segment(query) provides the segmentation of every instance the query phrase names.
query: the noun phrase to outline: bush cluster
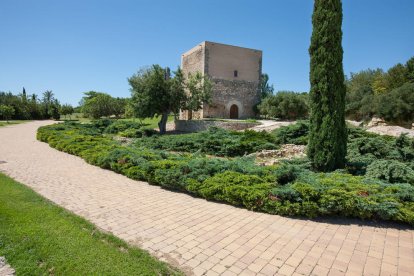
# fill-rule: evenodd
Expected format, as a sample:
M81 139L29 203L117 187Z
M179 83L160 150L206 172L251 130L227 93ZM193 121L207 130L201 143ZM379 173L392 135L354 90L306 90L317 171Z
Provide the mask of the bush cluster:
M319 216L322 215L337 215L364 218L373 218L387 220L405 221L413 225L414 219L414 206L413 202L414 198L414 186L407 184L389 184L376 180L369 180L362 177L355 176L339 173L332 173L328 174L311 174L293 183L273 189L273 201L269 201L265 211L281 214L290 215Z
M187 153L177 154L141 146L124 146L105 135L97 125L83 125L75 123L68 123L43 127L38 130L37 138L55 148L81 157L91 164L120 173L133 179L147 181L151 184L189 193L201 197L272 214L309 216L308 217L333 215L399 221L414 225L414 187L409 184L393 184L378 180L371 180L361 176L355 176L339 172L328 174L320 174L309 171L307 160L298 160L275 166L264 167L256 165L253 159L244 157L230 159L207 157L199 153L191 154Z
M172 151L187 152L192 153L199 152L211 155L231 157L241 156L266 149L274 149L278 148L275 138L271 134L264 132L259 132L248 130L241 132L224 130L224 129L213 127L209 129L209 130L197 133L165 136L159 136L152 138L146 138L140 139L135 142L135 145L139 147L146 147L156 149Z
M348 127L347 163L346 172L355 175L365 175L365 177L378 179L386 181L390 183L413 183L412 176L414 168L414 140L404 135L397 138L370 133L362 129L354 127ZM277 129L272 132L275 137L276 144L290 144L307 145L309 126L309 121L299 121L298 123Z
M261 103L257 107L261 115L267 118L276 118L284 120L290 120L303 119L307 117L309 112L308 101L308 93L298 93L290 91L280 91L273 95L269 95L263 99Z
M275 137L277 143L280 144L289 144L306 145L308 142L309 125L309 121L298 121L297 123L284 127L279 128L274 130L272 133Z
M109 121L109 124L103 129L103 133L110 134L116 134L120 136L130 138L134 138L149 137L157 133L157 131L153 129L148 127L144 124L139 122L131 121L119 120L115 121L107 120L98 120L98 122Z

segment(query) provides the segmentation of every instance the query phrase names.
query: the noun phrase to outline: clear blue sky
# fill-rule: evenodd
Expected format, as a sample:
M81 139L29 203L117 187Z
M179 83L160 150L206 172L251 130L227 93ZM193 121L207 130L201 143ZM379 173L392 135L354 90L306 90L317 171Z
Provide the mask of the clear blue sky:
M130 95L127 79L142 66L154 64L176 68L180 63L181 54L203 40L207 40L263 50L263 71L268 73L277 90L309 91L309 58L308 53L311 31L312 0L204 0L148 1L98 0L71 1L41 0L35 1L1 0L0 5L0 91L21 92L23 85L29 93L41 94L45 90L52 90L62 103L77 104L85 91L93 90L106 92L116 96L126 97ZM346 74L368 68L387 68L399 62L406 62L414 53L414 0L344 0L344 22L343 27L344 67Z

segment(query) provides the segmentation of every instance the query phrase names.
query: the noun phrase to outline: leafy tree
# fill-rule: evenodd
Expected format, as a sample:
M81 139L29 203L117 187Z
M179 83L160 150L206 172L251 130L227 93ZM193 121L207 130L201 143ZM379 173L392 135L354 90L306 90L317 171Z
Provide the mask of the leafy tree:
M306 118L308 114L308 93L298 93L287 91L281 91L273 95L268 96L262 100L258 107L260 114L266 117L278 118L279 119L295 120L301 118Z
M55 99L52 91L46 91L43 95L42 100L39 101L37 94L27 95L25 88L22 93L15 95L10 92L6 93L4 92L0 92L0 104L12 107L14 109L14 113L12 119L20 120L23 119L48 119L51 117L56 117L59 110L59 102Z
M406 126L411 125L411 116L410 112L412 103L409 86L404 85L408 83L414 83L414 56L405 65L397 64L384 73L383 69L370 70L363 70L357 73L351 73L351 77L346 82L347 89L346 102L346 116L351 119L361 120L370 119L373 115L383 117L386 121ZM404 88L398 89L404 86Z
M126 110L127 101L128 100L124 98L120 98L116 97L118 98L113 98L113 115L114 115L118 118L122 115L124 115Z
M406 68L406 80L409 82L414 83L414 57L413 57L409 60L408 60L405 66Z
M265 73L261 75L260 84L259 89L260 87L261 97L262 99L266 98L268 96L273 95L274 91L274 86L269 84L269 78L268 74Z
M346 94L346 114L350 119L354 119L359 120L371 118L375 112L375 106L373 105L374 99L374 93L372 85L377 75L383 71L380 69L373 70L369 69L367 70L363 70L357 73L351 73L350 78L346 80L347 93Z
M209 102L210 98L212 84L209 79L199 73L193 74L188 74L187 79L179 68L175 73L173 78L171 76L169 68L163 68L157 64L151 67L142 69L128 79L129 83L131 87L132 97L131 103L134 107L134 114L140 118L161 116L161 120L158 124L161 134L165 134L168 115L171 113L177 114L180 109L187 110L199 110L204 102Z
M89 91L84 93L85 95L81 101L82 107L82 111L85 116L97 119L114 115L114 99L109 95L105 93L93 91Z
M4 118L7 122L8 123L10 119L11 119L15 112L14 108L11 106L4 105L0 105L0 116Z
M132 99L127 99L127 102L125 108L125 112L124 114L125 118L134 118L136 116L135 113L134 106L131 100Z
M407 83L402 86L391 91L391 92L380 95L377 101L378 105L377 110L377 115L383 118L387 121L393 122L399 124L406 122L412 122L414 119L414 83Z
M341 27L342 23L342 2L339 0L315 0L312 20L313 28L310 50L310 81L311 85L310 98L310 127L308 151L308 155L312 163L313 168L320 171L330 171L344 167L345 163L347 136L347 131L345 121L345 100L346 88L344 82L343 64L342 33Z
M378 71L372 83L372 90L373 90L375 94L381 94L387 92L389 88L388 83L387 77L385 73L381 70L379 71Z
M53 99L50 106L49 110L49 114L53 119L58 120L60 119L60 111L61 107L59 101L57 99Z
M51 110L50 112L51 106L52 104L54 99L54 95L52 91L50 90L48 90L43 93L42 101L43 107L43 111L46 117L49 116L50 118L51 114Z
M27 101L27 95L24 87L23 86L22 96L22 100L25 104Z
M400 63L398 63L398 64L392 67L388 70L386 75L388 92L389 91L393 89L400 87L405 83L407 82L407 76L406 71L407 73L406 67Z
M65 116L65 117L69 115L69 119L71 119L71 115L74 113L74 109L72 105L68 104L65 104L61 106L60 113Z
M204 102L211 102L211 95L212 83L199 72L195 72L197 73L191 74L191 73L187 76L186 81L182 82L183 78L181 76L173 80L174 91L178 94L182 93L182 88L188 92L188 94L184 93L183 101L181 103L177 102L175 104L182 107L180 108L186 110L196 111L201 109ZM182 74L181 70L176 71L176 76ZM181 98L178 96L177 94L177 98Z

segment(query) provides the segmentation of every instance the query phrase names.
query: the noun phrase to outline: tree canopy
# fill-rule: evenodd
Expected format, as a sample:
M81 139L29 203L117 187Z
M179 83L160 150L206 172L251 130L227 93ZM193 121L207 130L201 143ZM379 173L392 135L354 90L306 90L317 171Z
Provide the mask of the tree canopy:
M331 171L345 166L345 162L347 139L347 131L345 121L345 102L346 88L344 82L342 38L342 2L339 0L315 0L312 19L313 29L309 51L310 55L310 81L311 85L310 98L310 126L308 150L308 155L311 161L313 168L320 171Z
M140 118L144 118L158 116L162 116L159 124L160 134L166 133L166 122L170 113L177 114L181 110L199 110L204 102L209 102L212 85L209 79L198 72L193 74L184 75L181 69L177 69L172 77L169 68L163 68L157 64L150 67L142 69L128 79L132 92L131 102L135 115Z
M306 118L308 114L308 93L298 93L290 91L279 91L274 95L270 95L263 99L258 108L261 115L268 118L275 118L285 120L293 120Z
M261 76L259 89L260 89L261 98L263 99L269 96L273 95L274 91L274 86L269 84L269 75L265 73L261 74Z
M414 67L414 56L403 65L399 63L391 67L387 72L380 69L367 69L356 73L352 73L346 81L347 92L346 97L346 114L348 118L358 120L368 120L375 116L383 117L388 122L397 124L410 126L414 118L414 113L410 107L414 105L412 100L410 84L414 83L414 78L411 77Z
M108 117L114 115L118 117L125 113L125 107L128 100L121 98L115 98L106 93L93 91L83 93L85 94L81 101L82 111L85 116L90 117L96 119L103 117Z
M14 111L11 119L19 120L40 119L47 119L51 118L59 119L60 115L59 114L60 103L55 97L52 91L49 90L44 92L40 100L37 94L28 94L24 88L22 93L14 94L10 92L0 92L0 105L11 107ZM4 116L0 116L0 118L4 118Z

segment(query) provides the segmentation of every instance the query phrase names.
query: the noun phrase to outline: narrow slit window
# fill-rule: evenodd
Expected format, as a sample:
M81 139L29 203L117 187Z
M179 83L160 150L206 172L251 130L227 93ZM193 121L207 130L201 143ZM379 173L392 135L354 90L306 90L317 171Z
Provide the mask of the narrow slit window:
M236 70L234 70L234 77L238 77L238 71Z

